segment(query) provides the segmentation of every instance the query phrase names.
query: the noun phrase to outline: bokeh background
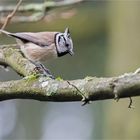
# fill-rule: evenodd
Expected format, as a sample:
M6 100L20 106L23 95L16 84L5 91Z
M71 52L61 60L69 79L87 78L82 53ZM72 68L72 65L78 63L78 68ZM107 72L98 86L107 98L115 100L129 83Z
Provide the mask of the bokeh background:
M86 2L68 7L54 9L47 14L46 20L33 23L11 23L5 29L12 32L31 31L29 32L46 31L44 30L53 31L63 31L66 27L70 28L71 33L74 44L75 55L72 57L67 55L57 60L54 60L45 64L57 78L58 75L64 79L78 79L83 78L86 76L95 76L102 77L117 76L127 72L135 71L140 65L140 0L114 0L110 1L92 0L87 0ZM18 99L0 102L0 140L77 140L95 140L118 139L122 140L127 139L136 140L140 139L140 122L139 124L140 112L139 108L140 102L140 97L133 98L134 109L128 109L129 99L122 99L117 102L113 100L100 101L96 101L89 105L82 107L80 102L63 103L43 102L28 100L22 100ZM0 68L0 81L3 81L21 78L11 69L7 72ZM13 39L3 35L0 35L0 44L14 43ZM16 3L18 1L10 0L0 0L0 5L8 5ZM25 3L36 2L42 3L44 0L28 1L26 0Z

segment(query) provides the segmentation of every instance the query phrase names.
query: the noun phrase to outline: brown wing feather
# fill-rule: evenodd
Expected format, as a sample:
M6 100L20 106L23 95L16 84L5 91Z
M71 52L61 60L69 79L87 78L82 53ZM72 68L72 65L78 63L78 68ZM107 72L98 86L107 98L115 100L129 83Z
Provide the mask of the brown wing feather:
M54 43L55 34L58 32L44 32L32 33L28 32L30 33L24 32L20 32L22 33L12 33L8 34L16 38L20 39L25 42L31 42L38 45L43 47L44 46L48 46L52 44L53 43Z

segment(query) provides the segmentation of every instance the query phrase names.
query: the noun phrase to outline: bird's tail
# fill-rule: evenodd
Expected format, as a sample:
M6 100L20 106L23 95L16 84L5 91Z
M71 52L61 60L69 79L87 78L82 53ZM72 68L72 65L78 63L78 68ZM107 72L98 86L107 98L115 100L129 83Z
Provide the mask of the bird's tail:
M0 33L3 33L11 37L13 34L7 31L0 29ZM18 45L11 45L12 48L16 48L14 47L19 48L21 47Z
M3 33L7 35L11 35L11 33L7 31L0 29L0 33Z

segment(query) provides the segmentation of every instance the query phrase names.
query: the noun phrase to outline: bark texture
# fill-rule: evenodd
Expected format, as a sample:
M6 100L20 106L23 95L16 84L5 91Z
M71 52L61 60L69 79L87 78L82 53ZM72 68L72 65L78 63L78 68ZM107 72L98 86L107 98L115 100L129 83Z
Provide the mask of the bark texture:
M4 82L0 82L0 101L11 99L33 99L41 101L67 102L72 101L81 101L82 99L90 101L109 99L116 99L136 96L140 96L140 71L139 69L137 70L133 73L127 73L123 75L116 77L105 78L91 77L86 77L83 79L74 80L70 81L65 81L61 79L56 79L54 80L47 77L41 76L33 69L35 69L35 65L25 58L23 56L19 50L15 45L8 46L6 45L0 47L0 64L3 65L12 67L17 73L25 77L20 80L10 81Z

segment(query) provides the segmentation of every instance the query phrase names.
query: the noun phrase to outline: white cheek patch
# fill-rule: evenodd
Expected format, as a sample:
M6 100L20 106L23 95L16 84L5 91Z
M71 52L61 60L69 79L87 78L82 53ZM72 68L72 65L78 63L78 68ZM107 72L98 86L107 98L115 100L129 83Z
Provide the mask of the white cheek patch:
M64 40L60 39L59 46L64 46L65 43Z

